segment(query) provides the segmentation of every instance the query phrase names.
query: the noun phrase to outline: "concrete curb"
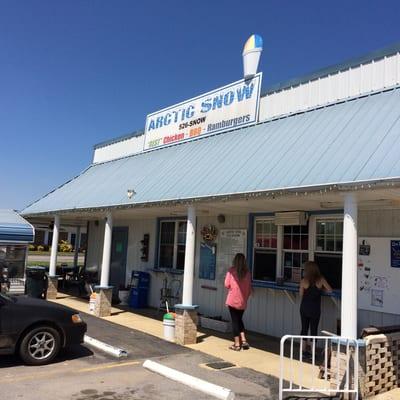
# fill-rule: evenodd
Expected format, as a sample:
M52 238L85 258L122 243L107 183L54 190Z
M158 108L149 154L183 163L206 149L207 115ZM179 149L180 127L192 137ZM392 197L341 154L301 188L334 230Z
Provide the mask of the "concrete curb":
M89 336L85 335L84 338L84 343L85 343L108 354L118 358L128 357L128 353L126 350L112 346L99 340L93 338Z
M219 399L224 400L234 400L235 396L234 392L229 389L211 383L206 381L181 372L158 363L148 360L146 360L143 365L143 367L151 371L159 374L175 381L179 382L192 388Z

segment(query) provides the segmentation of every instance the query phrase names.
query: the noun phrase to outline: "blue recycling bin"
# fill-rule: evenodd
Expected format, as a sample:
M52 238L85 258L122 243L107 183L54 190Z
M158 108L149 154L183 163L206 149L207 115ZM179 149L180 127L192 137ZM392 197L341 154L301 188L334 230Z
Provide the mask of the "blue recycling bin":
M150 285L150 275L148 272L138 271L132 271L131 278L131 287L136 288L144 288L148 289Z
M148 288L132 288L131 290L129 302L129 306L132 308L146 308L148 305Z
M129 306L132 308L144 308L148 307L148 295L150 283L150 275L148 272L138 271L132 271L131 278L131 289L129 301Z

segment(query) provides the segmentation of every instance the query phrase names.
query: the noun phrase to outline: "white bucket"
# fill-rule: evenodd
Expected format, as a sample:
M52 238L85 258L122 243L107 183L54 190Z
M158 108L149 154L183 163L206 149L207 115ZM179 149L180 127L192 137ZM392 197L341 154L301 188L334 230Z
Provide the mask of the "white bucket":
M118 294L120 302L120 305L128 305L130 293L130 290L119 290Z
M165 316L164 315L163 323L164 335L164 339L171 342L175 342L175 320L170 318L165 318Z

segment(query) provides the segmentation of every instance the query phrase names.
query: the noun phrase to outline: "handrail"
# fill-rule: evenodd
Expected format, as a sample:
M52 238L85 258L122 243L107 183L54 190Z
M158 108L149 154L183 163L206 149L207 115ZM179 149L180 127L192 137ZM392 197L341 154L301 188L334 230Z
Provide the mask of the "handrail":
M359 344L358 340L334 335L329 332L322 332L330 336L316 336L286 335L281 338L280 345L280 366L279 389L279 400L283 400L283 395L288 392L299 393L344 394L354 394L354 399L358 400L358 392ZM316 375L315 366L323 370L323 379L319 379ZM285 345L288 341L290 345L289 355L285 358ZM311 342L309 355L302 350ZM317 350L321 350L321 354L324 360L320 360L317 354ZM295 383L295 369L297 372L297 379ZM289 372L284 368L289 364ZM308 382L303 381L306 375ZM318 342L324 344L318 347Z

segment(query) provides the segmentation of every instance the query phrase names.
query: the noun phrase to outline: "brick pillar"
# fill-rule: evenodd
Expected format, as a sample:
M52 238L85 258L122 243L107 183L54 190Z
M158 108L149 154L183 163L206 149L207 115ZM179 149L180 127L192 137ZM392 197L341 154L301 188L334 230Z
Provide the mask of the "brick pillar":
M395 333L370 335L365 338L366 345L365 348L364 375L362 384L365 389L364 398L375 396L379 394L387 392L399 386L400 380L400 373L399 369L400 363L400 332L393 332Z
M196 308L187 309L183 308L176 308L175 328L175 332L176 342L181 345L195 344L197 340L197 332L198 318Z
M112 287L103 288L101 287L96 287L96 300L94 312L95 316L100 317L104 317L109 316L111 315L112 295L112 291L113 291Z
M58 288L58 277L56 276L49 276L48 279L48 286L46 295L46 299L55 299L57 298Z
M389 334L379 334L367 336L363 341L359 339L359 366L358 370L359 376L359 399L366 399L389 391L399 386L400 382L400 374L399 370L400 362L400 332L396 332ZM340 346L339 357L337 357L337 352L336 345L333 345L333 350L331 354L330 369L331 388L336 388L337 371L339 370L339 375L340 387L344 387L347 362L346 363L345 346ZM350 371L350 376L354 376L354 357L352 356L349 363Z

